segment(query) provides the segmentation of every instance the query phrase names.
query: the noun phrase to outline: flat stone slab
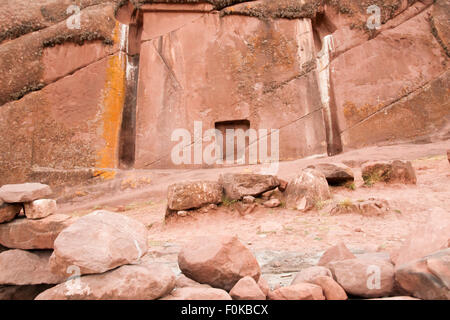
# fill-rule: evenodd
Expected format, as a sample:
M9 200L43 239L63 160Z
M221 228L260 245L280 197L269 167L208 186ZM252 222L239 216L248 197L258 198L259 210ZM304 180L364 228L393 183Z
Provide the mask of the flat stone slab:
M16 219L8 223L0 224L0 244L9 248L29 250L36 249L53 249L54 241L61 231L66 228L76 220L70 216L61 214L56 214L45 218L37 220L33 220L24 218Z
M5 185L0 188L0 199L7 203L24 203L29 202L40 199L45 198L52 194L52 190L48 185L37 183L27 183L23 184L15 184Z

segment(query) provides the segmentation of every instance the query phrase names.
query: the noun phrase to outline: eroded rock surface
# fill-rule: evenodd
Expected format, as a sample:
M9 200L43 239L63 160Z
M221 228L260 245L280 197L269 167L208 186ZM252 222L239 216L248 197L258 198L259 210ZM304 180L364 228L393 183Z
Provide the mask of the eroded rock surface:
M42 219L36 220L27 219L23 218L14 220L8 223L0 224L0 244L6 247L11 248L28 250L29 249L53 249L55 240L59 233L76 220L70 216L62 214L55 214Z

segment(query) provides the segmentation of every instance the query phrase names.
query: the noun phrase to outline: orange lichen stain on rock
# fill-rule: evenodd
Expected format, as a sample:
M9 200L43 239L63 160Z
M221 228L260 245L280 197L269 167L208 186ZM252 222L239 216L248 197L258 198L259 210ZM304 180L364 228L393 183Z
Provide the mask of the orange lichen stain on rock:
M360 120L365 118L371 115L379 110L383 107L382 103L379 104L374 106L369 104L365 104L361 106L356 106L353 102L347 101L344 103L343 110L344 116L349 120Z
M113 171L101 170L95 170L94 173L94 177L99 177L105 180L109 180L115 178L117 172Z
M125 94L125 89L126 85L125 80L126 55L122 52L112 56L108 60L107 73L105 85L103 92L103 112L101 116L103 124L103 131L102 135L105 145L98 153L97 163L96 164L97 168L116 168L118 165L118 154L119 138ZM117 43L120 41L120 26L117 22L114 32L114 42ZM100 175L106 178L110 177L110 173Z

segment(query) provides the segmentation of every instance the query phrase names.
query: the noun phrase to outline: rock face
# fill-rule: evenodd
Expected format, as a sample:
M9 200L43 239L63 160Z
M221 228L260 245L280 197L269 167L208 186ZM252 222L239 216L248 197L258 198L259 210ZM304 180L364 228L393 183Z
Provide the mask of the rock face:
M74 21L72 16L70 20L66 11L70 4L64 1L42 1L33 5L26 1L7 2L2 8L9 20L14 17L12 25L6 27L6 34L19 32L20 36L1 44L0 72L9 75L1 80L0 101L2 108L0 119L1 136L0 153L5 155L0 166L0 175L6 179L3 183L19 183L30 180L38 171L33 166L49 168L45 173L45 179L51 176L56 169L66 175L65 181L73 182L77 177L77 170L64 170L69 169L101 167L105 168L112 167L116 161L116 156L124 91L124 77L125 59L118 54L118 45L121 40L120 29L114 18L114 8L111 2L100 0L90 0L80 3L82 28L68 28ZM92 178L93 174L83 176L83 180ZM21 23L31 27L23 28ZM60 7L56 11L52 6ZM36 24L38 20L46 22Z
M354 259L336 261L329 263L328 266L332 272L334 278L344 289L346 293L357 296L369 298L389 296L393 290L394 284L394 266L385 260L380 259L360 258Z
M47 185L42 184L38 183L27 183L23 184L19 184L5 185L0 188L0 199L7 203L21 203L30 202L39 199L45 198L49 196L52 192L51 188Z
M315 169L323 173L329 185L335 186L344 185L348 183L352 183L354 180L354 174L351 168L343 164L339 163L323 163L315 165L307 167L310 168Z
M8 222L14 219L20 212L22 208L23 207L19 204L0 204L0 223Z
M49 284L57 284L65 281L66 277L56 275L51 272L48 262L51 255L51 251L40 251L30 252L22 250L9 250L0 253L0 285L26 285Z
M185 287L183 288L179 288L173 291L170 295L163 298L160 300L233 300L230 296L225 290L214 288Z
M450 248L439 251L427 256L396 267L395 274L395 279L401 288L415 297L420 299L433 300L439 299L448 300L450 299Z
M56 201L55 200L47 199L39 199L41 200L37 200L27 203L26 202L24 206L25 208L25 214L28 219L41 219L53 214L56 213L57 207Z
M54 251L50 261L52 272L67 275L67 268L74 265L80 268L80 273L85 274L102 273L122 265L134 263L138 262L142 256L146 254L147 250L147 240L148 235L146 227L141 223L135 220L119 214L106 211L96 211L79 219L74 223L59 234L54 243Z
M237 282L230 292L230 296L235 300L265 300L266 296L256 282L252 277L246 276Z
M383 143L443 136L448 120L448 24L448 4L444 1L399 1L392 5L383 2L382 18L383 24L378 31L355 27L367 23L366 6L357 1L330 1L324 7L311 0L301 5L286 1L168 1L162 5L153 1L126 1L86 0L81 3L83 29L68 29L67 1L44 0L31 4L24 0L1 3L0 52L0 74L4 75L0 82L0 152L2 159L0 175L9 183L24 181L35 174L38 167L69 172L75 168L118 168L126 155L131 158L128 164L137 168L211 166L200 159L211 145L203 142L192 121L202 122L205 141L215 135L213 130L245 129L252 143L246 151L262 150L268 137L263 131L280 128L279 139L267 132L279 145L279 159L285 160L326 153L330 149L356 148ZM180 144L184 147L199 144L197 155L179 164L167 154L181 142L171 136L179 128L189 137ZM330 42L335 45L323 55L334 58L323 63L317 56ZM116 4L131 6L128 17L114 8ZM139 67L126 57L125 51L130 56L140 54ZM319 16L334 26L332 31L322 32L326 28ZM121 125L136 130L135 135L121 131ZM256 151L256 163L266 159ZM158 40L166 44L157 52ZM135 115L136 126L127 126ZM193 41L192 36L200 30L202 34ZM129 26L115 22L115 12L118 19ZM198 57L205 57L203 63L198 63ZM137 92L126 88L142 88ZM127 42L131 45L118 47Z
M73 279L58 285L42 293L35 300L153 300L158 299L170 293L173 289L175 285L175 276L168 266L160 265L156 265L145 263L137 265L126 265L111 271L101 274L83 276L78 279Z
M246 196L251 196L255 197L260 195L267 191L277 188L280 184L279 180L275 177L270 175L246 174L231 174L227 173L220 176L219 183L223 186L224 190L224 194L228 199L233 200L240 200Z
M313 284L307 283L298 284L280 288L274 291L269 294L269 299L272 300L325 300L321 287Z
M367 163L362 166L362 174L364 181L368 184L372 184L378 182L393 183L416 184L417 180L414 169L410 161L406 161L394 160L396 161L382 162L375 162Z
M222 200L223 190L221 185L216 182L201 181L197 182L191 182L179 183L169 186L168 191L168 209L178 211L198 208L210 204L219 204Z
M327 266L330 262L343 260L352 259L356 258L349 250L345 245L345 244L341 242L336 245L330 248L324 252L324 253L321 257L318 263L319 266ZM325 270L321 272L325 273Z
M6 247L11 248L28 250L33 249L53 249L53 245L56 238L61 231L69 226L69 225L76 220L67 215L57 214L39 220L21 219L17 219L11 222L3 224L0 224L0 244Z
M217 237L202 237L186 245L182 249L178 257L178 264L183 273L190 278L200 283L208 284L216 288L220 288L229 291L242 277L249 276L258 281L261 273L260 268L256 259L250 251L239 241L237 237L225 236L219 236Z
M318 202L327 200L331 198L329 187L325 177L321 172L313 169L304 169L298 176L289 183L285 192L286 194L286 207L302 211L306 211L315 207Z

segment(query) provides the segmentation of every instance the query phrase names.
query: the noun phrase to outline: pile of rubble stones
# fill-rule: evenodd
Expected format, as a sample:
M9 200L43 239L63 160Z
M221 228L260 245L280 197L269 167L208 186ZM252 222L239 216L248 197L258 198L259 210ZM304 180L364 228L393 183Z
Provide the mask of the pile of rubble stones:
M343 164L337 163L324 163L305 168L293 179L289 183L271 175L247 174L237 174L229 173L221 175L218 181L188 181L169 185L167 197L168 201L166 217L177 216L186 216L195 211L206 211L216 209L218 204L232 204L243 215L249 214L258 206L273 208L281 206L291 209L302 211L307 211L317 207L321 203L331 202L332 197L329 186L354 186L354 174L351 168ZM373 162L365 163L362 167L362 176L366 184L371 185L378 182L393 183L416 184L417 179L411 162L396 160L395 161ZM365 215L382 215L389 211L389 205L386 200L372 198L354 203L335 203L330 212L336 214L355 212Z
M270 288L254 255L236 236L220 235L199 238L184 245L178 256L179 270L173 270L164 264L154 262L152 255L148 253L148 230L142 223L120 214L106 211L95 211L80 218L56 214L56 204L51 200L44 200L52 193L48 186L38 184L5 185L0 190L2 222L0 228L0 299L36 299L40 300L83 299L196 300L323 300L370 299L450 299L450 227L432 223L423 230L414 232L402 248L396 253L380 252L354 254L341 242L324 252L317 265L299 271L289 286ZM300 209L309 208L310 198L318 194L326 198L329 193L326 175L315 168L306 168L288 184L272 176L244 175L229 174L221 176L219 182L202 182L178 184L169 188L169 208L176 211L219 204L224 198L241 201L246 197L265 197L267 202L275 192L285 193L286 201L290 201ZM402 182L411 172L406 169L386 171L383 166L375 166L377 177L391 176L383 181L400 177ZM433 234L433 239L423 238L424 233ZM273 192L269 197L266 192Z

